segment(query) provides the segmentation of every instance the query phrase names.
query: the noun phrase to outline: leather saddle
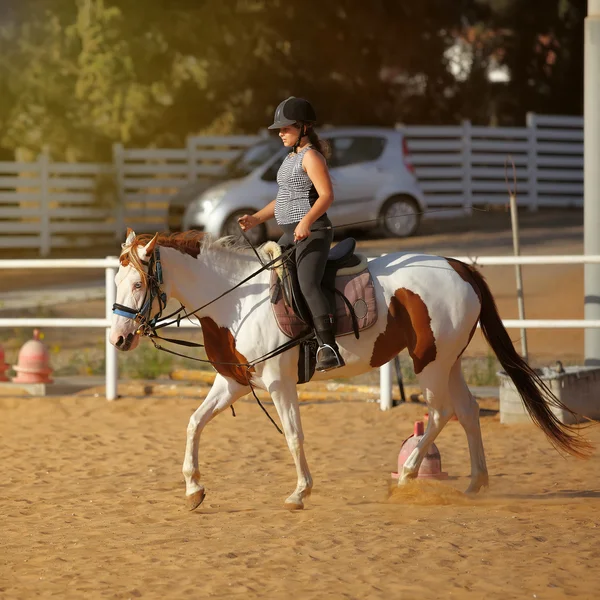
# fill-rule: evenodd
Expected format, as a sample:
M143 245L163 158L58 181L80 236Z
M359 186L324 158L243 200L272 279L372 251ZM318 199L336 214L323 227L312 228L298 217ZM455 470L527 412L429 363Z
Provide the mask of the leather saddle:
M331 249L322 281L322 288L329 305L330 313L334 315L337 336L353 333L358 339L359 331L372 325L376 318L376 305L374 288L366 257L355 253L356 241L352 238L346 238ZM312 327L311 315L300 289L293 259L289 260L275 270L271 277L270 293L271 303L279 328L290 337L302 334ZM275 242L269 242L262 247L270 259L276 258L282 250Z
M372 326L377 321L377 306L373 281L366 257L355 253L356 243L353 238L346 238L331 249L322 282L322 287L330 307L330 313L334 315L336 337L353 334L358 338L359 332ZM274 315L279 328L287 337L296 338L309 334L312 327L310 312L299 288L294 260L288 260L273 269L270 284L270 299ZM315 337L301 341L298 363L298 384L310 381L315 369L317 343ZM260 248L268 260L273 260L282 254L282 248L275 242L268 242Z
M352 238L346 238L330 249L322 282L323 290L327 298L331 314L335 314L335 298L334 294L335 280L338 270L358 266L361 262L362 257L355 255L356 241ZM300 289L294 261L289 261L284 267L284 274L282 280L282 292L287 305L308 325L312 325L310 313Z

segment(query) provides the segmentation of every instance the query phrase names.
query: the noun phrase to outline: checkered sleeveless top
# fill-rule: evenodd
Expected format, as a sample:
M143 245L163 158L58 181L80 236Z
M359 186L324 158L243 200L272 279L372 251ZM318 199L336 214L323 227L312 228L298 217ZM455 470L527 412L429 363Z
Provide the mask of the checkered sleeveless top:
M284 225L298 223L308 212L318 198L318 194L308 174L303 170L302 161L305 153L311 146L309 145L296 153L291 152L283 161L277 173L278 193L276 198L275 215L276 222L280 225Z

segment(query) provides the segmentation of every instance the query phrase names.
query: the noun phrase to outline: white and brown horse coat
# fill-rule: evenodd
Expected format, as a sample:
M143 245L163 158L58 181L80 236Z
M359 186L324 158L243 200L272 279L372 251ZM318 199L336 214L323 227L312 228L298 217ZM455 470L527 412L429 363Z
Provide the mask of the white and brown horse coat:
M376 291L378 321L357 339L350 335L337 339L347 366L327 373L315 373L314 380L353 376L381 366L407 348L429 407L430 418L422 441L408 459L401 474L400 483L415 477L426 451L450 417L456 414L467 435L471 459L471 493L479 490L488 480L479 422L478 407L463 378L460 358L472 337L479 321L483 332L506 372L513 380L534 420L557 447L574 454L583 454L589 449L571 428L558 422L548 406L560 404L516 352L499 316L489 288L477 270L456 260L416 253L396 253L374 259L369 264ZM279 330L271 310L269 296L269 271L263 271L251 280L204 309L199 315L207 354L218 373L213 386L203 403L190 418L183 469L189 506L194 509L204 499L204 488L201 484L198 457L201 430L212 418L250 391L248 382L269 392L277 409L297 470L298 482L295 490L285 503L288 508L301 508L312 487L312 481L304 453L302 430L296 388L298 349L294 348L251 369L238 365L251 362L282 345L288 338ZM121 256L121 267L117 275L117 303L137 308L141 304L146 280L143 263L160 244L164 282L163 291L191 310L206 303L231 288L259 267L255 257L248 252L230 248L222 242L199 241L197 234L181 234L173 236L136 236L131 231ZM125 337L134 335L138 325L129 319L114 314L110 341L122 349L135 349L137 339L125 348L120 345Z

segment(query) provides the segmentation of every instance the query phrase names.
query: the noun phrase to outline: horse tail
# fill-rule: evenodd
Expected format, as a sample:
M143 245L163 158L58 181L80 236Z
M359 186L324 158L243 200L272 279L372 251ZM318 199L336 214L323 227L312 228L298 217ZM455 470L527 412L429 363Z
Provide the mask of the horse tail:
M592 446L586 439L581 436L576 426L563 424L551 409L556 408L566 411L576 416L574 412L563 404L551 391L540 377L517 352L502 322L494 299L490 289L482 274L473 267L468 267L480 293L481 309L479 320L484 336L494 352L503 368L513 382L533 422L540 427L555 447L577 457L586 458L591 454Z

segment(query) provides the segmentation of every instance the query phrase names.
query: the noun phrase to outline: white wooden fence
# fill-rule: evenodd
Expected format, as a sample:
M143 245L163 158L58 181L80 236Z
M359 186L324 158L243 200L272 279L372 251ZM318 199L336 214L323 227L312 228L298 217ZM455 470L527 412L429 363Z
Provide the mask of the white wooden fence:
M120 144L114 145L114 159L119 201L117 215L117 238L120 239L126 227L131 227L137 231L161 230L166 228L168 198L187 184L203 177L217 175L223 171L223 167L243 149L263 138L259 136L194 136L188 138L186 149L126 149Z
M468 210L472 205L501 204L507 203L507 186L505 180L505 165L508 154L512 157L516 171L518 204L535 210L539 207L583 207L583 117L542 116L529 113L527 119L527 127L473 127L469 121L455 127L431 127L413 126L404 128L416 173L430 206L460 206ZM508 172L511 188L513 184L512 166Z
M0 248L37 248L42 256L47 255L52 248L87 246L92 238L96 244L104 236L114 236L115 226L114 207L102 199L102 181L111 181L111 165L54 163L50 161L48 155L43 153L36 163L0 162Z
M261 136L190 136L184 149L126 149L119 145L114 146L114 159L112 165L55 163L44 153L33 163L0 162L0 248L33 248L46 257L52 249L83 246L122 239L126 225L140 231L154 231L166 228L168 197L190 182L202 177L217 174L239 150L256 142ZM554 207L583 206L583 121L582 117L544 116L529 114L526 128L507 128L474 127L467 121L456 127L409 126L404 128L413 163L430 207L460 207L468 211L472 206L507 202L504 165L508 155L512 155L517 171L518 203L534 210L543 206Z

